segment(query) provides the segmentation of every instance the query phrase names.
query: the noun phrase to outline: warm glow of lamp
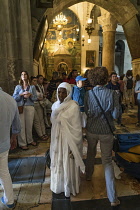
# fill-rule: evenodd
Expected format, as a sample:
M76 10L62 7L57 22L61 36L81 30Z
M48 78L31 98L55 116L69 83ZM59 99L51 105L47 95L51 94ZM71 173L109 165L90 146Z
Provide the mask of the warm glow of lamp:
M92 22L92 19L90 17L87 22L89 24L93 23Z
M83 41L82 46L84 46L85 37L86 36L82 35L82 43Z
M57 30L61 30L59 29L63 28L63 26L67 24L68 21L65 15L64 16L62 12L56 16L53 20L53 23L57 26Z
M87 25L85 29L89 37L88 42L89 43L91 43L91 41L90 37L94 29L93 25L92 27L93 21L90 17L87 22Z
M74 43L76 40L74 37L73 39Z
M91 43L91 39L89 37L88 39L88 43Z

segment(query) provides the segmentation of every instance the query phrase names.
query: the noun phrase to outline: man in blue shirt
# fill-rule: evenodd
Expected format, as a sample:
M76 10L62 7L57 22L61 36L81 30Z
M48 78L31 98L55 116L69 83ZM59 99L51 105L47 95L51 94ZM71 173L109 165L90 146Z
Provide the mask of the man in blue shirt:
M14 206L14 201L12 184L11 179L9 172L8 165L8 153L10 148L12 149L16 148L17 144L17 140L16 137L18 133L19 133L21 129L20 124L19 114L16 102L11 96L4 92L5 91L0 90L0 183L4 191L4 195L1 199L1 201L5 206L9 208L13 208ZM11 141L10 138L10 134L11 124L12 126L12 132Z

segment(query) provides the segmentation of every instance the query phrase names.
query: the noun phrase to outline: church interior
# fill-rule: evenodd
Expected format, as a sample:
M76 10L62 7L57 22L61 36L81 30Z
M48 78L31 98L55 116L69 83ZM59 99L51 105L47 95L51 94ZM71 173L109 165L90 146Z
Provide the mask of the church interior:
M42 75L48 81L50 81L55 71L61 78L62 72L68 75L74 69L78 70L78 74L84 76L87 69L92 69L98 66L105 66L108 70L109 74L115 71L119 77L126 74L127 70L132 70L134 79L140 72L140 0L89 0L85 1L81 0L21 0L1 0L0 9L0 23L1 27L0 40L0 87L6 92L13 96L14 88L18 83L21 71L27 71L30 76ZM31 146L26 152L18 148L10 152L9 157L9 166L13 184L15 204L15 210L106 210L113 209L126 210L136 210L140 209L140 179L134 177L127 173L122 169L118 173L118 168L115 169L116 187L121 205L116 207L110 207L107 197L103 168L101 161L101 153L99 144L97 147L95 170L91 181L86 181L84 174L81 174L81 178L80 193L75 196L71 195L67 200L63 194L58 195L53 193L50 189L50 170L46 165L45 159L46 151L49 149L51 141L51 130L49 126L47 131L49 138L46 142L39 140L33 129L33 134L34 138L37 143L37 147ZM140 133L140 127L136 127L137 119L137 104L132 107L127 107L122 116L122 122L126 127L119 127L115 121L116 134L131 134ZM83 158L86 162L87 142L86 137L83 140ZM0 203L1 210L6 208ZM0 186L0 195L2 196L3 192ZM137 164L140 169L139 162Z

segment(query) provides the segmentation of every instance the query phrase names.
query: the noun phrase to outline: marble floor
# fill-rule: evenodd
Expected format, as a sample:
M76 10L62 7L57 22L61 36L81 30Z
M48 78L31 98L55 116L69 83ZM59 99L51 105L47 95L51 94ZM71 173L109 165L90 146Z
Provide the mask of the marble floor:
M44 183L35 183L17 184L13 184L14 192L15 204L15 210L54 210L57 208L52 208L52 193L50 190L50 171L47 167L46 170L45 179ZM72 196L70 197L71 202L86 201L90 201L107 198L105 183L103 169L103 168L100 162L95 165L95 171L91 181L86 181L85 176L81 174L81 178L80 193L76 197ZM140 182L134 178L123 172L121 174L121 179L116 179L117 192L119 197L128 196L140 195ZM137 121L137 111L136 106L135 108L126 110L123 116L123 123L126 127L120 127L116 125L116 133L140 133L140 127L136 127L135 125ZM39 156L45 156L45 153L49 147L50 143L50 139L46 142L38 142L38 145L36 147L30 146L29 150L25 151L17 149L9 154L10 158L28 157ZM87 144L86 140L84 140L83 157L86 158ZM97 158L100 158L100 146L98 146ZM0 202L0 210L6 209ZM2 195L2 191L0 187L0 198ZM85 208L85 210L93 209L91 208ZM64 210L69 210L66 206ZM133 209L132 210L135 210L135 206ZM79 207L77 210L81 209ZM62 210L60 207L59 210Z

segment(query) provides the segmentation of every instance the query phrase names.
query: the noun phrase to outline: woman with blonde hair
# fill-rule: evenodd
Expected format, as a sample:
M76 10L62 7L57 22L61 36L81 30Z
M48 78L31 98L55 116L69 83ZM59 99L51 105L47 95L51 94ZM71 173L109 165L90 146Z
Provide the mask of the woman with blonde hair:
M28 146L26 145L30 144L34 146L36 146L36 142L33 141L32 134L32 130L34 115L34 101L38 100L37 99L36 91L35 86L30 85L30 82L28 73L26 71L22 71L20 76L19 85L16 86L14 92L13 96L17 103L18 107L23 107L23 111L24 112L20 113L21 127L21 132L18 136L18 143L20 148L21 146L21 149L26 150L28 149Z

